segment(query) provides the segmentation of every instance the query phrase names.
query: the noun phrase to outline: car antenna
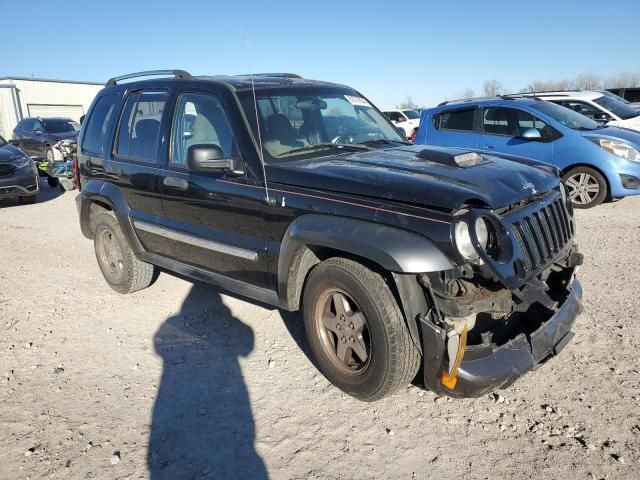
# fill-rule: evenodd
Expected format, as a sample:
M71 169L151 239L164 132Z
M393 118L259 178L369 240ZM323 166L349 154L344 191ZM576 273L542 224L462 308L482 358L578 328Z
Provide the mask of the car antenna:
M261 137L261 133L257 103L254 80L253 70L252 65L249 39L248 32L245 30L246 45L248 62L250 74L251 84L256 121L259 149L259 155L263 176L265 191L265 196L264 200L267 205L275 205L275 199L271 199L269 194L267 177L266 176L266 169L264 160L263 147Z

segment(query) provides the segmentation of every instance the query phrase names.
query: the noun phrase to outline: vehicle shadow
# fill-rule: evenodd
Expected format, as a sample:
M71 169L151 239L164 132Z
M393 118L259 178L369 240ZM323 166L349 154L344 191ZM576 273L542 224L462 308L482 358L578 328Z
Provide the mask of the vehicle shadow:
M217 288L195 282L178 313L165 321L154 337L156 353L163 358L163 372L152 416L148 455L148 465L151 479L205 478L268 479L265 464L254 448L255 428L248 393L239 364L239 357L246 356L254 349L254 335L252 329L235 317L223 303Z
M36 204L46 202L54 199L65 193L59 186L53 187L48 186L45 177L40 177L41 182L40 191L37 196ZM11 198L0 199L0 208L18 207L23 205L16 196Z

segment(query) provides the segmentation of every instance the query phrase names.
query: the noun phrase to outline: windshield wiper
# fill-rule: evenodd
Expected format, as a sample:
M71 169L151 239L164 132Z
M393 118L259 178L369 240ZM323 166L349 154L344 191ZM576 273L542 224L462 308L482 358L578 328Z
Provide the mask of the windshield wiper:
M279 158L292 154L320 149L327 149L331 148L335 149L351 151L367 151L372 149L366 145L358 144L352 144L330 143L319 143L316 144L289 150L277 156Z
M412 143L407 141L394 140L384 139L378 139L374 140L371 140L363 142L359 142L358 145L375 145L379 144L390 145L394 145L398 144L403 145L412 145Z

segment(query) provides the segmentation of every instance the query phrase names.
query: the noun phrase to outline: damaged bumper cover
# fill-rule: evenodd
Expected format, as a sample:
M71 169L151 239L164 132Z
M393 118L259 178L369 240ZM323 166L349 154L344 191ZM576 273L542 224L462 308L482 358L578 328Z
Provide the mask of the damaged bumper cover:
M495 389L508 387L518 378L531 370L535 369L551 357L555 355L569 342L573 335L571 328L576 318L582 310L582 289L578 280L574 277L567 287L568 295L552 316L531 334L520 333L511 340L501 345L469 347L459 367L457 384L454 389L447 388L440 382L440 376L447 363L445 348L445 330L429 321L422 320L422 325L424 352L424 378L425 386L438 394L454 397L476 397L489 393Z

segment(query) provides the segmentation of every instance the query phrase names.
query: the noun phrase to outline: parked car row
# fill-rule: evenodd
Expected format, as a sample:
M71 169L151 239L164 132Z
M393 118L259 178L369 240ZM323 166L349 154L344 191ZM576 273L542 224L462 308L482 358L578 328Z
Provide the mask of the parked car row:
M615 200L640 193L640 113L626 104L600 92L549 92L537 94L525 94L440 103L438 107L423 111L415 143L420 144L473 149L479 152L513 154L552 164L560 168L572 202L577 208L592 208L607 199Z

